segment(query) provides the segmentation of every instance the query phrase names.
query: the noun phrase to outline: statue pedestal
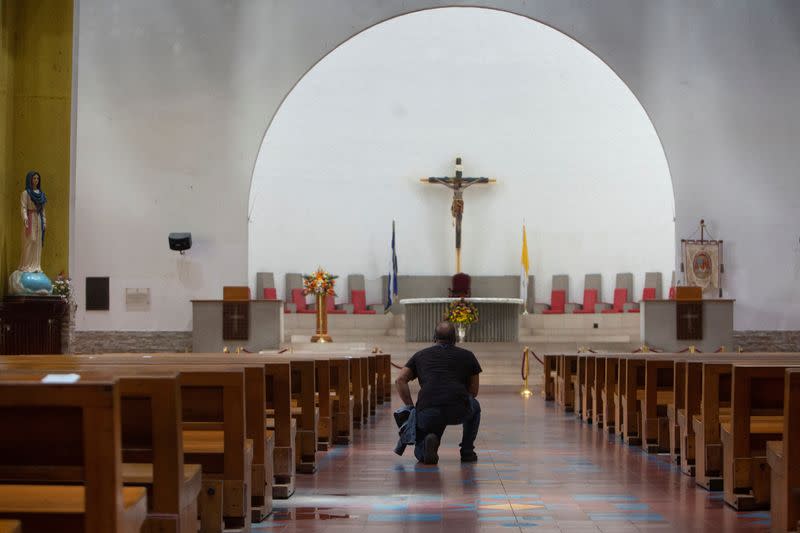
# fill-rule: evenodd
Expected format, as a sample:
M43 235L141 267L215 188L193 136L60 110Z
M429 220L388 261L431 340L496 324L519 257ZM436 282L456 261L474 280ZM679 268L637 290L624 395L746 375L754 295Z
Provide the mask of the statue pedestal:
M62 354L62 320L66 319L68 305L67 300L58 296L8 296L0 304L0 354L7 355L50 354Z
M42 272L23 272L17 269L9 277L9 294L16 296L48 296L52 294L53 286L51 280Z

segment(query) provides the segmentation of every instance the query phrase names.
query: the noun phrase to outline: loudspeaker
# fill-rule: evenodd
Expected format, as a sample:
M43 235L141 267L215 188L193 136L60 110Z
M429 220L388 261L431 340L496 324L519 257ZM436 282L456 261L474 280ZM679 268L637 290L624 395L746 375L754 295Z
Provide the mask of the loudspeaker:
M169 233L169 246L171 250L182 251L190 249L192 245L192 240L191 233Z

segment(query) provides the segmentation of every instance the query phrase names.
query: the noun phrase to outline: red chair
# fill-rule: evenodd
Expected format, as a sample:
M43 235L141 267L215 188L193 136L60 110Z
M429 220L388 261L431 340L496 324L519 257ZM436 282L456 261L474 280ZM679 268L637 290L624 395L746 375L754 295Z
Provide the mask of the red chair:
M550 309L543 310L543 314L564 314L565 310L566 302L566 292L563 290L553 290L551 293L551 305Z
M575 309L573 313L576 314L594 314L595 310L595 304L598 303L598 293L597 289L584 289L583 307L580 309Z
M291 289L292 303L296 304L296 312L299 314L315 314L315 310L309 307L306 302L306 297L303 293L303 289L299 288Z
M330 295L326 297L326 309L328 314L346 314L347 311L345 309L337 308L335 302L335 297Z
M656 287L645 287L643 290L642 301L649 300L656 300ZM633 313L639 313L640 309L637 304L637 307L633 309L629 309L628 312Z
M602 310L602 314L607 314L624 313L624 306L627 301L627 288L617 288L614 292L614 298L613 305L611 309L606 309Z
M276 288L264 288L263 291L263 299L268 300L278 300L277 295Z
M457 273L452 278L452 288L449 289L449 296L456 298L467 298L471 296L471 277L465 273Z
M364 315L369 314L376 314L376 310L367 308L366 299L366 294L365 290L351 290L351 303L353 306L353 314L360 314Z

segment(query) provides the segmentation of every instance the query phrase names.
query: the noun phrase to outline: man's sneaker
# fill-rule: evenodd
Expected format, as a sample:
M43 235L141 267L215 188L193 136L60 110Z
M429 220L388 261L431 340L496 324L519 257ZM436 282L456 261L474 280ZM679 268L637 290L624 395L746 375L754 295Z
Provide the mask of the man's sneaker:
M474 451L467 453L462 453L461 456L461 462L464 463L474 463L478 461L478 457L476 453Z
M438 456L438 450L440 443L439 439L434 433L429 433L424 440L423 463L427 465L434 465L438 464L439 457Z

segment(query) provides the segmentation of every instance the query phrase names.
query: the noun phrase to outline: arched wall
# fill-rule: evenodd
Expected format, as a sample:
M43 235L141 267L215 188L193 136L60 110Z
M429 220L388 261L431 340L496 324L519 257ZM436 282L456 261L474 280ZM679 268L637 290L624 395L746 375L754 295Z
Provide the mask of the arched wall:
M144 0L134 3L81 0L76 2L75 169L69 261L79 305L78 330L190 330L192 298L220 297L221 285L248 282L248 200L252 175L263 134L287 93L317 61L350 37L382 21L422 9L466 5L495 8L529 17L564 32L598 56L625 81L652 119L669 162L675 193L677 237L689 236L704 217L715 235L726 240L726 294L736 298L736 329L800 330L800 248L797 243L800 153L800 106L796 106L796 87L800 85L800 44L796 37L800 5L790 0L733 0L723 4L682 0L658 3L623 0L600 2L531 2L522 0L366 2L240 2L212 0ZM111 311L83 312L84 276L111 276ZM181 259L165 248L167 232L192 230L196 247ZM125 287L150 287L152 305L148 312L125 310Z
M423 175L452 175L453 154L463 155L467 175L499 176L497 186L471 188L465 195L463 270L476 275L516 274L519 270L521 220L527 219L532 272L536 275L538 300L548 300L552 274L570 274L572 299L581 301L584 273L603 273L603 294L610 300L616 272L634 272L640 292L646 270L664 272L667 283L674 264L673 192L666 160L652 123L630 90L599 58L565 35L533 20L501 11L475 8L447 8L422 11L383 22L353 37L314 66L287 96L267 131L255 166L250 202L249 260L251 284L259 271L275 272L280 295L285 272L308 271L320 262L336 273L365 273L368 279L368 297L380 301L380 276L386 273L389 256L388 241L392 219L397 221L402 274L448 274L454 271L453 231L447 189L422 186L417 179Z

